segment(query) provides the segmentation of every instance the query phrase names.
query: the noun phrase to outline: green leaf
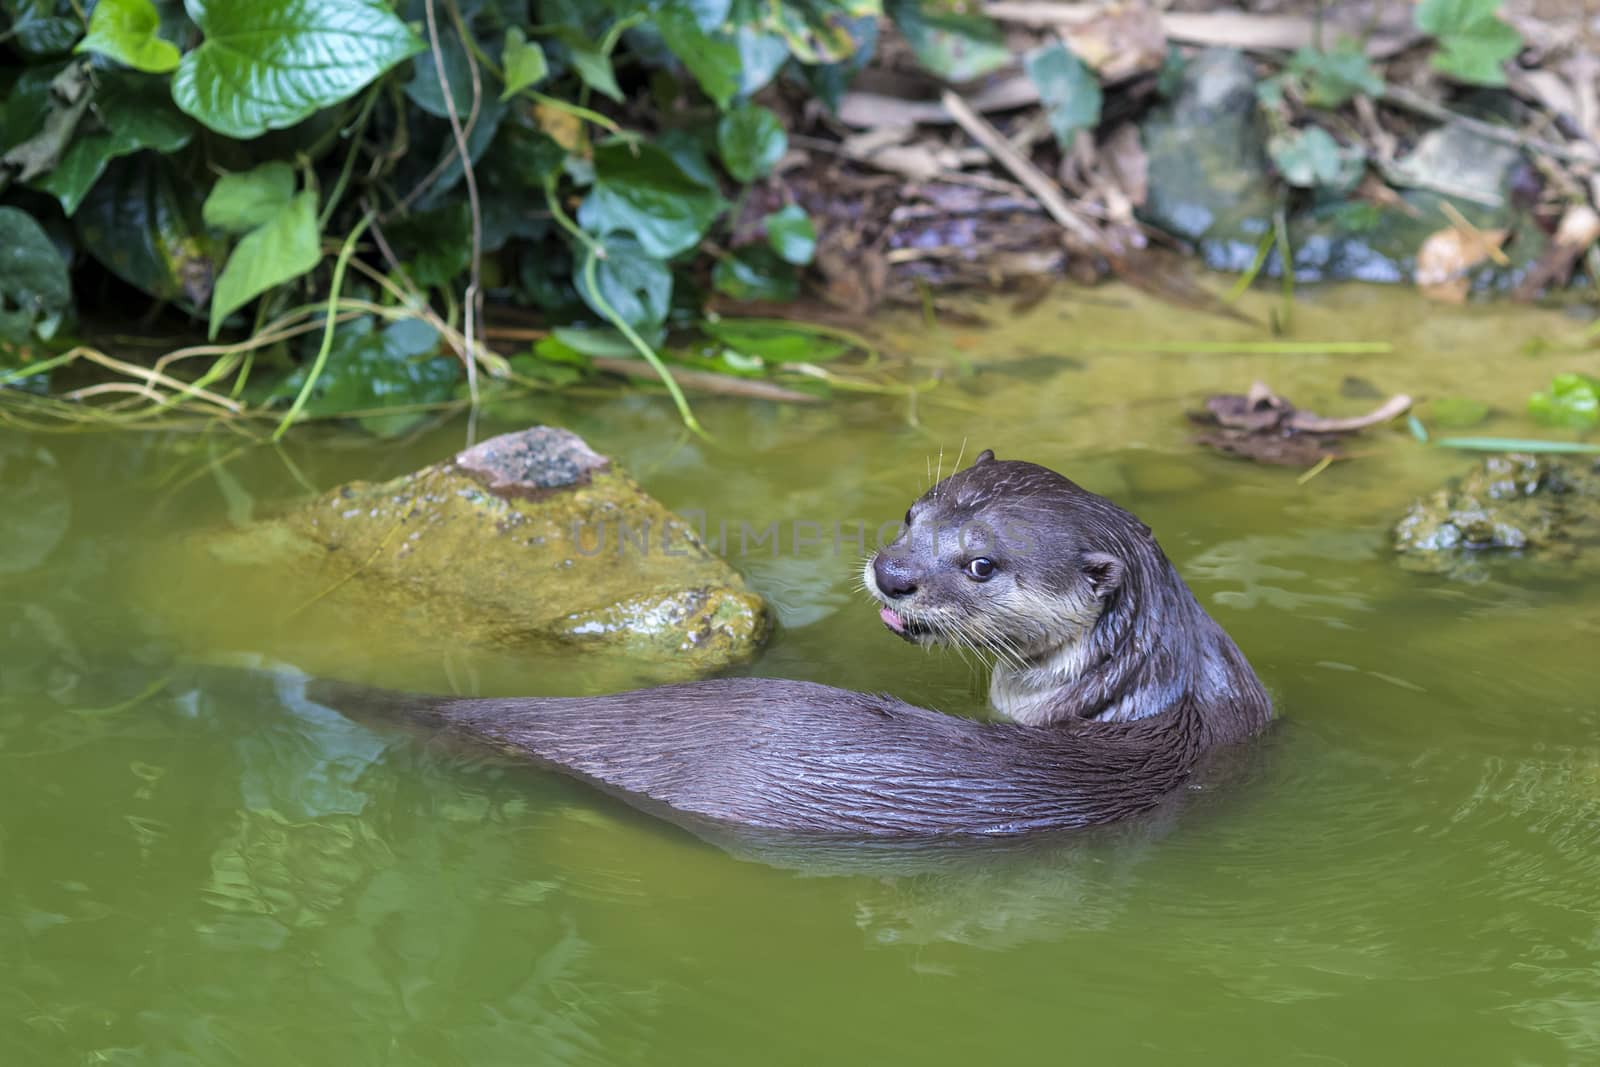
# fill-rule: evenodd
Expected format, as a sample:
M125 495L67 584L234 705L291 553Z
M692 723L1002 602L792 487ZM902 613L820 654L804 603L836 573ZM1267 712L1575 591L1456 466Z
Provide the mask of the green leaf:
M223 175L217 180L203 205L202 214L206 225L236 233L244 233L277 218L294 198L295 177L292 165L281 161L270 161L245 172Z
M729 36L704 30L693 15L686 10L667 8L658 13L654 23L667 46L689 71L706 94L720 108L726 108L740 88L741 58L739 48Z
M739 84L738 96L749 97L771 83L790 56L789 46L783 37L774 34L764 33L750 26L740 26L734 37L738 55Z
M717 129L717 148L725 168L738 182L747 183L768 174L787 150L787 136L777 115L763 106L746 104L726 112L719 121Z
M581 297L603 320L612 321L607 308L630 326L645 332L653 332L665 321L670 305L673 284L672 273L665 263L648 253L638 241L628 237L611 237L605 243L606 256L595 264L595 289L591 289L585 278L585 260L580 260L574 272L574 282Z
M903 0L891 6L890 13L900 31L912 48L922 66L945 80L958 83L970 81L994 72L1010 63L1012 57L997 26L985 17L970 15L932 14L922 11L918 0Z
M1383 93L1384 85L1358 42L1343 40L1331 51L1323 51L1303 46L1291 59L1288 70L1303 83L1305 102L1313 107L1339 108L1360 93L1376 98Z
M33 185L56 196L67 216L72 216L111 160L146 149L169 155L188 145L193 136L195 125L172 104L164 78L129 72L103 71L92 108L103 129L89 133L80 131L57 165Z
M620 332L613 328L555 327L551 332L551 338L560 343L572 354L571 359L583 359L587 357L637 357L638 353L629 340Z
M616 80L610 58L580 29L572 27L562 27L554 35L566 47L572 67L578 74L583 83L593 90L619 103L625 99Z
M814 332L801 327L761 320L724 319L702 322L701 329L709 337L744 355L756 357L770 363L830 361L849 351L852 346L836 339L821 337Z
M1322 127L1311 126L1269 138L1267 150L1285 182L1291 185L1304 188L1348 189L1358 182L1362 173L1365 156L1360 148L1344 149Z
M465 272L470 265L471 243L471 218L469 205L463 197L434 210L413 212L390 227L390 238L398 254L405 260L412 280L422 287L443 287Z
M457 360L437 355L440 339L433 327L420 320L404 319L378 332L369 316L338 326L327 362L315 384L304 414L312 418L372 412L391 407L438 404L452 399L459 372ZM359 425L380 438L404 433L429 416L425 411L362 416ZM266 402L285 402L299 394L308 372L303 365L276 384Z
M317 197L315 192L308 190L295 196L274 216L244 236L236 246L219 278L211 301L210 336L214 338L228 315L261 294L310 271L321 259L320 238L316 215Z
M1600 443L1488 437L1439 438L1434 443L1441 447L1471 451L1588 454L1600 454Z
M720 196L691 179L666 152L651 145L606 144L596 147L593 153L595 176L594 187L579 209L578 220L586 230L601 237L621 230L632 233L647 255L662 260L694 248L726 205Z
M82 23L68 0L11 0L4 5L5 12L11 16L10 28L19 51L33 59L56 56L67 52L82 33Z
M769 245L780 258L789 263L799 265L810 263L815 253L816 235L814 225L805 211L797 204L790 204L776 212L767 215L763 221Z
M404 59L422 50L422 41L380 0L187 0L188 12L206 36L201 45L183 57L173 77L172 95L180 108L214 131L243 140L293 125L326 107L346 99Z
M150 0L98 0L90 17L88 35L74 47L74 53L95 52L142 71L153 73L172 71L179 63L179 50L174 44L159 37L160 17Z
M1038 89L1053 132L1059 145L1069 149L1078 132L1093 129L1099 121L1102 104L1102 94L1097 78L1077 57L1057 41L1027 54L1024 65L1028 75Z
M713 285L719 291L737 300L763 300L783 302L795 299L798 288L794 268L780 260L769 249L759 246L745 248L719 259L713 271Z
M0 206L0 340L21 344L28 340L36 324L65 311L70 306L71 294L67 265L45 232L31 216L16 207Z
M1504 64L1521 50L1523 42L1516 30L1496 16L1502 0L1424 0L1415 10L1415 25L1421 30L1437 39L1440 50L1433 56L1432 66L1457 80L1474 84L1497 86L1506 84Z
M102 179L96 183L74 217L80 244L119 278L159 299L179 301L190 307L202 307L210 297L215 264L221 260L221 242L203 226L199 201L190 182L180 180L169 158L148 152L112 161Z
M1534 393L1528 400L1529 415L1542 424L1559 427L1585 429L1600 425L1600 379L1576 373L1566 373L1555 376L1548 392Z
M538 43L528 41L524 32L520 27L512 26L507 32L502 53L502 62L505 84L501 99L508 99L523 89L538 84L548 75L548 65L543 51Z
M406 96L421 109L436 117L447 118L452 106L463 123L473 106L473 65L463 40L451 27L441 25L439 53L443 61L443 80L431 49L426 48L411 59L412 75L406 85ZM444 88L445 79L450 86L450 100L446 99ZM480 71L480 90L483 76Z

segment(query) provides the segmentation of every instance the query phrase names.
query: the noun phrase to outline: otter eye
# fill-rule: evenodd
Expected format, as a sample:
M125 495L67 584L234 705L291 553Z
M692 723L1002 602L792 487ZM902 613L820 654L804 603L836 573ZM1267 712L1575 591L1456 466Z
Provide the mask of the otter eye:
M995 569L993 561L985 557L978 557L967 562L964 569L966 574L975 581L985 581L991 577Z

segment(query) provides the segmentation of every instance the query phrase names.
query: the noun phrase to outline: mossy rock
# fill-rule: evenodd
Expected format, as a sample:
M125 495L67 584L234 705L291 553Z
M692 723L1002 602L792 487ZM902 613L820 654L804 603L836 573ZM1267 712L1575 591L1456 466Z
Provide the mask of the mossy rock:
M183 586L222 590L278 624L258 628L267 652L318 673L332 673L324 658L391 660L475 650L554 658L567 665L575 652L625 663L641 681L697 676L752 656L771 629L767 606L726 563L709 551L691 526L641 490L626 474L572 433L545 426L493 438L440 463L384 483L349 483L285 514L238 530L205 533L191 548ZM230 627L214 616L207 626ZM328 643L342 648L324 656Z
M1574 564L1600 569L1600 464L1586 460L1569 461L1519 454L1488 457L1455 482L1416 501L1393 528L1394 545L1405 563L1414 569L1469 579L1487 577L1486 562L1498 556L1569 567Z

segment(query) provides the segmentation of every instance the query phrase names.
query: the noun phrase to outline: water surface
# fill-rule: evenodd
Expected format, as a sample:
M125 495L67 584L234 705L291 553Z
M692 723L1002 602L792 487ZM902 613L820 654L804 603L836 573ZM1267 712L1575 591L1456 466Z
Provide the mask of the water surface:
M937 467L983 448L1052 465L1149 521L1202 602L1235 636L1275 696L1284 719L1225 782L1161 817L1109 832L910 864L849 856L732 854L559 779L399 732L374 732L298 702L291 685L194 673L182 663L268 633L284 606L243 600L214 649L147 597L171 540L355 478L384 478L450 454L464 442L458 422L398 445L309 430L277 452L216 434L0 435L0 480L12 539L0 556L0 1061L15 1064L713 1064L1110 1062L1127 1063L1573 1063L1600 1056L1600 749L1595 662L1600 590L1562 577L1459 585L1400 571L1387 553L1386 528L1408 501L1467 462L1384 430L1313 480L1196 451L1182 411L1261 377L1305 407L1345 415L1377 404L1364 391L1468 396L1511 409L1558 370L1600 371L1594 356L1526 353L1530 338L1570 339L1578 326L1552 313L1438 308L1388 290L1332 289L1301 301L1293 336L1395 341L1394 356L1181 356L1108 350L1126 342L1262 336L1112 288L1056 298L1022 314L990 302L994 330L891 328L920 369L948 377L909 417L903 400L857 397L812 410L703 399L696 407L720 444L684 440L665 401L641 395L532 401L480 427L487 434L546 419L578 430L671 506L731 524L788 524L782 546L731 558L777 605L784 625L750 672L867 688L970 714L981 705L982 679L956 655L925 654L888 636L852 587L860 546L833 542L831 524L895 520ZM347 634L358 673L498 692L585 692L593 674L495 658L396 663ZM794 521L820 523L823 543L794 548ZM1529 433L1512 415L1484 431Z

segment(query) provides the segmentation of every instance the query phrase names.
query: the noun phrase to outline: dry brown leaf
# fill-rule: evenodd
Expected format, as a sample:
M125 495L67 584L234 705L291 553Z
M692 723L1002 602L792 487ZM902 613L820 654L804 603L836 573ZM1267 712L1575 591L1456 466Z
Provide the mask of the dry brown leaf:
M1111 4L1086 21L1065 24L1059 31L1062 42L1105 82L1118 82L1141 73L1160 69L1166 58L1167 44L1161 15L1142 2Z
M1449 303L1464 303L1470 288L1469 271L1499 251L1510 231L1503 229L1469 230L1453 226L1435 232L1425 239L1418 251L1414 277L1418 287L1428 298Z
M1101 146L1100 151L1109 173L1120 191L1133 206L1143 206L1148 194L1148 159L1141 142L1137 126L1130 122L1117 127Z
M842 96L837 118L855 129L917 124L949 124L954 120L938 101L917 100L864 91L851 91ZM1036 87L1026 75L1016 75L993 83L978 92L962 97L969 107L979 113L1009 110L1037 104L1040 98Z
M1587 204L1577 204L1569 207L1562 217L1553 240L1538 262L1531 267L1512 293L1513 299L1524 302L1533 300L1547 286L1553 283L1560 284L1569 277L1578 258L1600 238L1600 214Z
M543 132L569 153L583 154L584 149L584 133L582 120L568 110L538 103L534 108L535 121Z

